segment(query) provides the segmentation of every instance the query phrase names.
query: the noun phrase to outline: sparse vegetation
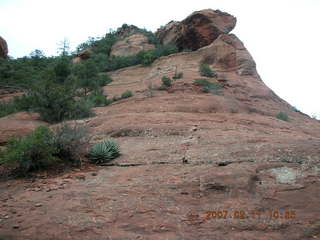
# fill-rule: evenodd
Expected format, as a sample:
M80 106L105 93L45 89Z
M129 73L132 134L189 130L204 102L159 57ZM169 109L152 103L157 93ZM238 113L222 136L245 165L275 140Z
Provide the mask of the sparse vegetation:
M117 143L112 140L104 140L104 141L96 143L96 144L92 146L88 154L88 158L94 163L97 164L101 164L109 162L116 158L120 155L119 147Z
M283 112L279 112L276 116L276 118L284 121L289 121L289 118L287 114Z
M123 92L121 96L121 100L122 99L128 98L133 96L133 95L132 91L128 90L124 92Z
M170 87L172 85L172 81L169 77L165 76L163 76L161 80L162 82L162 86L166 88Z
M46 167L59 159L55 156L58 152L58 149L55 145L53 139L53 132L49 128L44 126L40 126L27 136L11 138L9 141L7 149L3 150L2 154L2 158L0 160L2 165L17 167L19 174L25 174L30 171L34 170L38 170Z
M104 93L102 89L98 89L94 91L88 96L90 102L95 106L93 107L100 107L109 105L112 101L109 99L107 99L107 97Z
M212 70L208 64L203 64L205 63L201 64L200 63L199 70L199 71L202 77L203 76L209 77L212 78L210 77L215 77L215 78L219 76Z
M71 125L66 123L63 123L52 130L45 126L40 126L28 135L21 137L14 137L9 140L6 150L0 150L0 164L6 167L10 167L15 170L16 174L21 175L25 175L32 171L43 170L58 163L65 164L71 164L79 166L81 163L81 156L85 151L84 146L88 144L90 137L89 137L87 128L75 124Z
M78 166L81 165L81 156L85 151L84 147L89 144L90 137L88 132L88 128L80 125L75 122L71 124L63 122L63 123L57 126L54 130L53 138L53 142L56 147L58 151L56 156L65 163L71 163Z
M176 79L181 79L183 76L183 72L179 72L181 73L175 73L173 77L171 78Z
M203 78L199 78L194 80L194 84L198 86L202 86L202 92L215 94L218 95L222 94L220 90L222 89L222 86L218 83L212 82L208 80Z
M292 105L291 109L296 112L301 113L302 113L297 107L293 106Z

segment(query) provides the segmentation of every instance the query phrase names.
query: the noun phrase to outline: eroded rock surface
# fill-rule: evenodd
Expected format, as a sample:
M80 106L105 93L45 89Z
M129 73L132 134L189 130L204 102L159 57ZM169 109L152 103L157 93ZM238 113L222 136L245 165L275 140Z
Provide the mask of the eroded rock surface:
M23 136L31 132L36 128L41 125L48 125L48 124L42 121L38 120L39 116L38 114L22 112L14 114L1 118L0 119L0 144L3 144L7 142L10 137L21 136Z
M144 51L153 49L156 47L152 44L149 44L148 39L145 35L141 34L134 34L132 35L127 37L122 40L116 42L112 47L110 55L121 56L133 56L137 54L141 51Z
M6 42L0 35L0 57L3 58L7 58L8 56L8 47Z
M200 48L208 45L218 38L220 34L228 33L235 27L236 23L236 18L229 14L218 10L207 9L205 10L197 11L193 13L181 22L172 21L165 26L159 29L156 33L162 43L167 44L172 43L177 45L180 50L187 49L196 50Z
M109 73L115 81L103 88L109 97L119 96L127 89L134 93L133 97L117 101L108 106L95 108L96 117L77 122L89 127L93 143L110 138L119 143L122 155L107 166L92 166L67 172L55 177L41 173L34 180L22 179L0 182L0 239L120 239L164 239L203 240L212 239L281 240L320 239L319 189L320 185L320 122L293 110L290 105L270 90L262 81L256 70L254 61L242 42L233 34L221 33L213 42L192 52L183 52L159 58L149 66L133 66ZM0 119L1 132L11 131L16 134L26 126L23 114ZM205 92L193 83L196 78L203 78L222 87L217 91ZM216 79L200 76L199 68L200 63L207 63L217 74ZM171 77L181 72L183 77L172 81L172 85L165 90L158 90L163 76ZM275 118L278 112L285 112L289 118L288 122Z

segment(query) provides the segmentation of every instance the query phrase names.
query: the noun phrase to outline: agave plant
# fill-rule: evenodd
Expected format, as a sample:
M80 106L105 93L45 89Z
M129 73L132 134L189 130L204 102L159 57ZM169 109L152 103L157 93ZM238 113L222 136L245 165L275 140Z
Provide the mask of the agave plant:
M111 140L104 140L104 141L96 143L96 144L92 146L88 154L88 158L93 162L96 164L100 164L108 162L114 159L120 155L119 147L117 143Z

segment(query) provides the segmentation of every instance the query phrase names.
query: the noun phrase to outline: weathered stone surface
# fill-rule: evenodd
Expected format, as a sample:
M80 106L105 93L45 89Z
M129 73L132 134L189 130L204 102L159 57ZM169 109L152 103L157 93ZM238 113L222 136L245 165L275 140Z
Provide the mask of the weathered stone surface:
M228 70L236 70L237 74L241 75L252 75L256 73L256 64L252 57L243 44L234 34L221 34L213 43L203 49L199 50L203 53L202 63L206 63L210 65L214 65L217 67Z
M131 56L135 55L141 51L154 49L156 47L152 44L148 44L148 39L145 35L141 34L134 34L130 36L125 38L124 39L117 42L113 45L111 51L110 55L123 56Z
M7 58L8 56L8 47L6 42L0 35L0 57L3 58Z
M197 11L193 13L181 22L177 22L173 21L169 23L165 26L159 29L156 33L162 43L166 44L171 43L176 44L180 50L187 49L195 50L207 45L208 45L218 38L220 34L229 33L235 26L236 22L236 18L229 14L216 10L207 9L205 10Z
M292 110L291 106L271 91L262 81L257 73L253 59L242 43L234 34L223 34L208 45L192 52L182 52L159 58L149 66L133 66L110 72L113 82L104 87L109 97L119 96L128 89L135 93L133 97L116 101L108 106L94 108L96 115L88 120L78 120L77 124L85 124L93 135L92 143L111 137L120 145L121 156L106 166L89 165L84 161L81 169L42 178L0 181L0 238L9 239L115 239L169 239L198 240L219 239L277 240L320 239L319 197L320 175L320 122ZM205 78L210 82L222 85L218 92L204 92L193 80L201 77L198 66L202 63L207 63L218 74L218 78ZM172 77L181 71L184 77L172 80L172 85L165 90L158 91L163 76ZM6 129L13 120L8 117L0 120L0 129ZM288 114L290 122L280 121L275 116L280 111ZM35 203L42 203L42 207L35 207ZM19 126L23 126L20 115ZM45 232L38 230L46 226ZM12 230L19 223L19 229Z
M39 126L42 125L48 125L48 124L42 121L38 120L39 116L38 114L32 113L21 112L15 114L9 115L0 119L0 144L6 143L10 137L21 136L23 136L29 133Z
M117 34L115 35L121 38L126 37L135 33L140 29L134 25L123 24L120 28L118 28L115 34Z

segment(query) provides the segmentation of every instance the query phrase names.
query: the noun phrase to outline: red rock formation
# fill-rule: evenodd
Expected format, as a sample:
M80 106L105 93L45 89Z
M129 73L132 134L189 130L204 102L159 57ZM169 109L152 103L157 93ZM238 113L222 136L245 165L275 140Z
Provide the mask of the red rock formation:
M6 41L0 36L0 58L7 58L8 54L8 49Z
M172 43L176 44L180 50L187 49L196 50L204 46L208 45L212 42L219 37L219 35L224 33L228 33L235 27L236 23L236 18L229 14L216 10L207 9L205 10L197 11L193 13L181 22L171 22L157 31L156 34L160 39L161 42L165 44Z
M92 53L92 52L91 48L86 48L88 49L85 49L81 51L77 54L75 58L72 59L72 62L75 63L82 61L80 60L85 60L89 58L91 53Z
M48 125L48 124L42 121L38 120L39 116L38 114L32 113L21 112L19 113L14 114L1 118L0 119L0 144L6 143L10 137L23 136L31 132L39 126L42 125Z
M152 44L148 44L148 39L145 35L137 33L127 37L115 43L112 47L110 55L123 56L132 56L137 54L141 51L154 49L156 47Z

